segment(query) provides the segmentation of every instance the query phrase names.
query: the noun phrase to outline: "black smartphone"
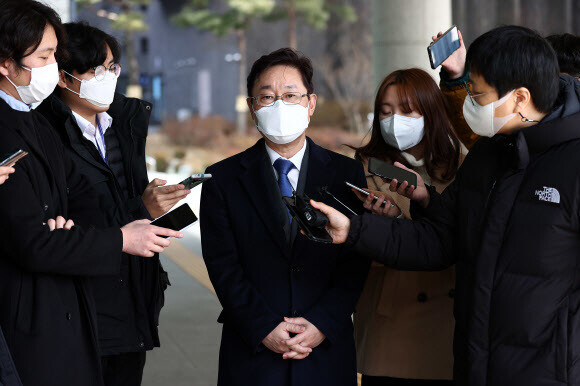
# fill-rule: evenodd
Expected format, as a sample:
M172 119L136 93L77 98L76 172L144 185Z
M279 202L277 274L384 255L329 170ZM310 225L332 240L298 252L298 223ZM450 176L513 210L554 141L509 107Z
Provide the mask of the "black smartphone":
M324 227L311 226L306 222L311 219L309 211L300 210L297 205L296 198L294 197L283 197L283 201L288 209L293 220L297 223L299 228L303 231L307 238L313 241L329 244L333 244L333 240ZM309 207L315 211L317 211L316 209ZM323 213L322 216L326 217ZM326 221L328 221L327 217Z
M156 219L151 222L151 225L153 225L178 231L180 231L198 220L197 216L194 213L188 204L186 203L175 209ZM159 236L165 238L167 236Z
M379 160L375 158L370 158L368 165L368 171L372 174L376 175L389 181L396 179L399 186L402 182L407 181L409 186L413 186L417 187L417 176L413 173L401 168L395 166L386 162Z
M429 58L432 69L435 69L439 66L454 52L460 47L460 42L458 33L457 26L454 25L449 29L436 41L431 43L427 48Z
M2 162L0 162L0 166L12 166L21 159L27 155L29 153L23 150L19 149L3 155L1 159L2 159Z
M190 190L196 186L200 185L202 183L207 180L212 178L212 174L194 174L179 183L184 185L186 190Z

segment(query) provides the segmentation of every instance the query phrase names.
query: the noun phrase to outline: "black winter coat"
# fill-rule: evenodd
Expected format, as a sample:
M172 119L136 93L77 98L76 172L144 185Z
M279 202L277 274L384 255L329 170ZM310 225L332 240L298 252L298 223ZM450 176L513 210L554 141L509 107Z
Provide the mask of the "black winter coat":
M93 299L88 282L88 276L117 275L120 268L122 245L122 233L119 228L99 229L77 225L70 230L50 230L44 223L59 216L87 224L99 217L99 211L89 183L77 170L49 123L37 112L20 112L12 109L0 99L0 155L18 149L26 150L30 154L15 164L16 171L0 188L0 323L22 381L25 385L102 385L96 326L96 316Z
M356 367L353 328L351 316L363 287L369 264L343 246L324 244L311 241L298 233L293 240L284 232L288 217L263 140L259 140L257 144L245 151L209 167L207 171L214 177L205 183L202 191L200 215L203 255L212 282L223 308L218 321L224 323L220 352L218 386L323 386L356 386ZM307 166L303 161L298 188L312 198L318 198L320 188L327 186L330 192L355 210L363 211L361 203L343 182L348 181L360 186L367 186L361 163L321 148L308 139ZM326 335L326 339L304 360L284 360L281 355L268 350L261 342L286 316L304 317ZM340 205L326 196L324 201L335 206Z
M348 242L354 243L355 250L397 269L422 270L438 270L456 263L457 275L455 310L456 326L454 341L455 378L458 385L484 386L580 385L580 83L568 76L562 76L559 106L540 123L511 136L497 135L490 139L482 139L472 148L460 169L454 182L440 195L431 190L431 203L425 211L413 204L414 218L421 217L419 221L394 220L368 215L353 220Z
M113 117L113 124L105 136L116 135L119 142L127 188L123 189L110 167L103 161L94 144L84 137L70 109L57 95L53 94L37 109L50 123L62 141L69 157L74 161L79 171L86 177L90 186L96 193L101 214L99 220L102 227L112 226L121 227L135 220L151 218L140 197L148 183L145 159L145 148L151 105L147 102L117 94L108 112ZM123 254L120 272L115 275L92 278L91 283L97 308L99 338L101 355L150 350L154 347L159 347L158 324L160 310L163 304L163 292L167 285L167 276L160 263L158 253L152 258L145 258Z
M23 386L17 372L16 368L14 364L3 334L0 327L0 386Z

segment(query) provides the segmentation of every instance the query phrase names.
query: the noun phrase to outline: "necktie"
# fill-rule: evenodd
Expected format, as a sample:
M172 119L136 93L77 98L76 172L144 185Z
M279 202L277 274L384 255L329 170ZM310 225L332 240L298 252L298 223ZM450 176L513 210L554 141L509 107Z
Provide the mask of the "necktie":
M98 143L97 135L97 131L95 131L95 141L97 149L99 152L104 162L108 165L109 165L108 158L106 152L106 146L103 152L103 149L102 151ZM98 131L101 136L104 146L105 144L105 139L103 131L99 121L99 118L97 116L97 125Z
M273 165L278 174L278 185L280 189L281 195L284 197L292 197L293 190L290 182L288 178L288 173L294 168L294 164L290 161L280 157L275 161ZM290 223L292 222L292 218L289 213L288 209L287 209L289 217Z

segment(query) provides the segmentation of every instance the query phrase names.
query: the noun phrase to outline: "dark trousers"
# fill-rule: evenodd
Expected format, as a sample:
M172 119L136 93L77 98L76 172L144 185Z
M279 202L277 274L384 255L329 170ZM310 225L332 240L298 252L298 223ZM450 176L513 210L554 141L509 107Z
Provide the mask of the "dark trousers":
M362 375L362 379L361 386L452 386L454 385L453 381L443 380L425 380L405 379L386 377L378 377Z
M132 352L106 356L101 357L104 382L105 386L140 386L142 381L143 371L146 360L146 352Z

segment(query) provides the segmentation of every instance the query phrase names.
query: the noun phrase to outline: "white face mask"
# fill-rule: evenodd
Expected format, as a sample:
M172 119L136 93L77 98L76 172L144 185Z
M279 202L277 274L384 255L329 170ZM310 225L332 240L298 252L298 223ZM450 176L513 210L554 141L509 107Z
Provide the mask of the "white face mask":
M78 93L67 87L68 90L80 96L80 98L85 99L94 105L103 108L109 107L113 101L118 77L109 71L107 71L104 78L99 81L94 77L89 80L80 79L65 71L65 73L81 82L80 88Z
M265 107L254 111L258 121L258 130L264 134L269 140L277 144L286 144L292 142L297 138L305 131L309 124L309 109L301 105L290 105L284 104L281 100L277 100L273 106Z
M424 136L424 117L416 118L394 114L380 121L381 133L385 142L391 146L399 149L403 151L411 148L420 143Z
M22 101L28 105L41 102L49 96L50 96L58 84L59 80L58 64L56 62L42 67L29 69L22 66L23 69L31 72L31 80L29 86L17 86L7 77L8 81L15 87Z
M473 104L469 94L465 99L463 106L463 114L466 121L469 126L475 134L486 137L492 137L499 132L504 125L516 115L516 113L509 114L504 117L495 117L495 110L506 102L515 90L513 90L497 101L481 106L475 100Z

